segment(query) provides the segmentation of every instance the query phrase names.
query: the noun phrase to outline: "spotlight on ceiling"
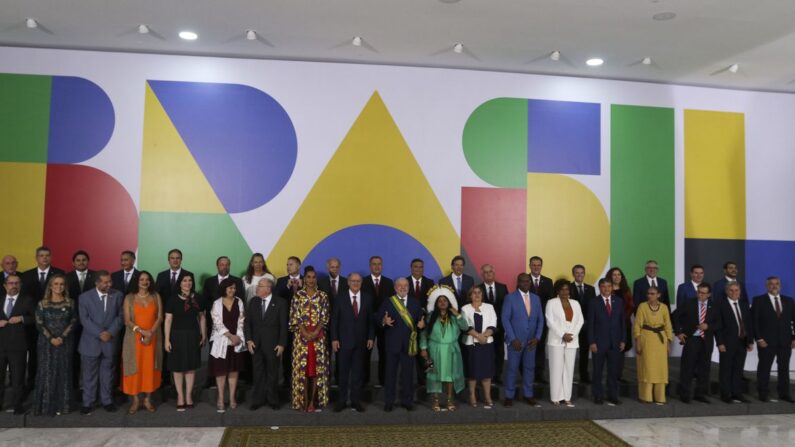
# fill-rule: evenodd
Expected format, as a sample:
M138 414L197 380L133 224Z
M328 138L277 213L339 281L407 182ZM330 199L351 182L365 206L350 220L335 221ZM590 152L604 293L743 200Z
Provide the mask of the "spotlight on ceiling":
M138 27L138 33L141 34L148 34L150 31L149 27L145 24L140 24Z
M603 65L604 61L603 59L599 58L591 58L586 61L587 66L595 67Z
M247 30L245 34L246 39L252 41L257 39L257 33L253 30Z
M353 37L351 44L354 46L360 47L362 45L363 41L363 39L359 36L355 36L356 37Z
M462 53L464 48L462 43L456 43L453 47L453 51L458 54Z
M549 58L554 61L558 61L560 60L561 54L559 50L555 50L550 54Z
M38 27L38 23L35 19L31 18L26 18L25 23L27 28L32 29L34 29Z
M735 63L736 64L732 64L728 69L729 72L733 73L737 73L739 70L739 64Z
M652 59L649 57L645 57L644 59L643 57L642 64L645 65L651 65L652 63Z
M197 33L190 31L184 30L186 31L182 31L178 34L181 39L191 41L196 40L198 37Z
M656 21L665 21L674 19L677 15L673 12L663 12L655 14L651 17Z

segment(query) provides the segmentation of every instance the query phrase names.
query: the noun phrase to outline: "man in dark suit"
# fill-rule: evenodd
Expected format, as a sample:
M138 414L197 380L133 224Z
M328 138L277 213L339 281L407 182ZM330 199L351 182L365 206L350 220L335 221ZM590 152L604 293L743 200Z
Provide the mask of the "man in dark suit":
M726 298L726 288L727 284L736 282L739 285L741 293L740 298L748 304L748 297L749 299L745 285L738 280L738 269L737 264L733 261L728 261L723 264L724 277L715 282L713 286L713 299L720 301Z
M295 256L290 256L287 260L286 267L287 275L279 278L277 280L274 292L276 296L284 299L289 309L290 304L295 293L303 287L303 277L300 272L301 264L301 259ZM292 381L292 354L293 334L291 331L288 335L288 339L282 359L283 365L282 369L283 373L283 384L289 391Z
M114 413L117 409L113 402L112 392L115 350L117 345L114 340L118 335L122 326L122 302L124 298L120 292L111 288L111 280L109 272L102 270L96 272L95 287L81 295L79 302L79 313L83 329L78 348L81 355L83 390L81 414L86 415L90 414L99 389L101 403L106 411Z
M192 276L195 282L196 276L191 272L182 268L182 264L183 256L181 250L175 248L168 251L168 257L169 269L159 272L157 276L155 286L159 293L164 306L170 299L178 294L180 289L180 283L185 276Z
M79 309L79 296L86 291L94 288L95 278L95 272L88 269L90 258L87 252L80 250L73 254L72 261L74 270L66 274L66 282L69 292L69 296L74 302L75 307ZM73 354L73 383L76 389L79 385L80 361L80 355L76 350ZM73 328L72 334L78 341L83 327L79 325Z
M400 395L401 405L409 411L414 411L413 398L414 394L413 377L415 361L413 357L418 354L418 347L419 331L425 328L425 324L418 300L408 294L408 280L400 277L395 283L395 289L396 295L392 297L384 297L382 304L375 313L378 323L383 329L385 341L386 372L385 381L385 402L384 411L389 412L393 410L396 392L396 381L398 377L398 369L400 369Z
M434 283L432 279L424 276L424 262L421 258L416 258L411 261L410 266L411 275L407 278L409 281L409 295L413 296L420 301L421 308L425 311L427 304L428 297L427 295L429 290L433 287Z
M683 283L678 286L676 296L676 308L678 309L683 306L684 303L697 297L698 293L697 292L698 286L703 282L705 274L704 267L698 264L696 264L690 267L690 280Z
M711 286L705 282L697 287L698 292L697 299L691 299L684 301L682 307L677 307L673 319L675 333L684 347L682 351L679 392L681 401L688 404L691 399L691 391L693 378L697 381L694 400L705 403L711 403L707 397L709 390L711 356L714 344L714 332L720 329L719 325L718 310L710 299L711 293Z
M582 312L585 322L578 336L579 348L579 383L591 384L590 376L588 372L589 350L585 347L589 346L588 337L588 333L587 318L590 307L596 295L596 292L594 287L585 283L585 277L586 271L585 266L578 264L572 267L572 273L574 280L571 286L572 292L572 298L580 304Z
M280 359L287 343L288 323L289 310L285 301L272 293L273 283L270 278L261 278L256 287L256 296L252 298L247 307L244 330L248 350L252 357L254 387L250 409L255 411L267 402L273 410L278 410L280 406L278 391L278 374Z
M134 266L136 258L135 253L128 250L121 253L120 262L121 269L112 273L112 288L121 291L125 296L129 293L133 285L137 283L139 271Z
M0 280L5 281L5 278L11 275L21 275L21 273L17 271L18 265L18 261L14 256L10 255L5 255L2 259L1 265L3 273L2 277Z
M543 266L543 259L538 256L532 256L529 260L529 265L531 280L530 291L540 298L543 310L545 311L546 304L554 295L554 290L553 283L551 279L541 274ZM544 332L536 350L535 377L536 381L540 383L548 383L544 376L544 371L546 367L546 359L545 352L547 329L545 326Z
M645 265L645 276L634 281L633 288L633 293L634 309L638 308L639 304L646 301L647 293L649 287L653 286L657 287L660 293L659 301L663 303L670 309L671 304L668 286L666 280L657 276L659 268L658 263L654 260L648 260Z
M714 302L718 309L718 315L719 321L718 328L715 332L716 343L719 351L719 368L721 400L726 403L738 402L750 403L742 394L742 383L746 352L750 352L753 347L753 326L748 301L741 299L741 288L737 282L727 284L725 293L727 299L718 300Z
M360 398L360 391L363 383L365 354L373 347L375 335L375 326L373 320L372 298L361 291L362 277L357 273L352 273L348 279L349 290L342 291L335 297L336 303L333 309L331 323L331 331L332 349L336 353L339 370L338 380L339 384L339 399L334 409L335 412L340 412L345 408L350 394L351 407L360 412L364 411Z
M383 269L383 261L381 257L376 255L370 258L369 263L370 275L363 278L362 285L362 292L373 298L373 309L380 309L385 300L392 296L396 292L392 279L382 275ZM385 338L383 328L379 325L376 329L376 342L378 349L378 383L376 387L383 386L385 381L386 351ZM365 375L364 384L370 383L370 372L372 349L369 349L367 354L365 354Z
M603 278L598 283L600 295L594 299L589 308L587 320L588 338L593 363L592 376L592 391L595 404L600 405L604 403L604 393L602 379L603 368L607 365L607 398L610 405L617 405L621 403L618 399L618 381L620 360L624 350L626 333L624 314L624 303L621 297L613 295L611 279Z
M468 291L474 286L474 280L471 276L464 274L465 260L462 256L458 255L453 258L451 262L452 273L444 277L439 280L439 284L448 286L454 290L456 300L463 305L468 303L467 298Z
M37 266L23 273L21 277L22 285L21 293L30 297L34 300L34 308L43 297L46 290L47 284L50 278L56 274L64 274L63 270L51 265L52 254L50 249L44 245L36 249L36 260ZM37 366L37 342L38 334L35 325L26 326L28 334L28 341L27 345L28 353L26 386L26 391L30 391L34 388Z
M4 278L5 297L0 298L0 411L4 402L6 369L8 368L11 374L12 404L14 414L20 415L24 413L23 407L26 354L29 342L28 327L35 326L34 315L34 300L28 296L20 294L21 284L21 278L14 273Z
M501 316L504 300L508 293L508 289L506 285L496 281L496 275L493 265L486 264L481 267L481 277L483 282L477 286L483 292L484 302L491 304L495 308L496 315ZM505 358L504 333L504 328L498 317L497 331L493 334L495 350L495 382L502 383L502 374Z
M348 289L348 282L346 277L340 275L341 267L341 262L337 257L333 257L327 260L327 265L328 277L323 277L318 280L318 289L325 292L332 302L330 303L333 308L333 301L335 297Z
M778 396L780 400L793 403L789 389L790 381L789 366L792 349L795 349L795 333L793 329L795 322L795 304L791 297L780 295L780 279L774 276L766 278L767 294L755 297L753 301L752 312L754 323L754 335L756 339L759 359L757 373L757 379L759 399L764 402L768 401L770 371L775 357L778 367Z

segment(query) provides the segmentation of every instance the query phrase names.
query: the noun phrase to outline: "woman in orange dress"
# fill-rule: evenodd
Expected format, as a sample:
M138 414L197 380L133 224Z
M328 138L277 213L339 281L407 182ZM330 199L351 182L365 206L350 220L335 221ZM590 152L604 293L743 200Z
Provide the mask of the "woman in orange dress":
M159 295L155 289L155 282L148 272L142 271L124 301L123 309L126 328L122 351L122 391L133 398L129 413L134 414L140 407L139 394L145 393L143 405L150 412L154 412L155 408L151 401L151 393L160 387L162 375L162 347L161 324L163 320L163 306Z

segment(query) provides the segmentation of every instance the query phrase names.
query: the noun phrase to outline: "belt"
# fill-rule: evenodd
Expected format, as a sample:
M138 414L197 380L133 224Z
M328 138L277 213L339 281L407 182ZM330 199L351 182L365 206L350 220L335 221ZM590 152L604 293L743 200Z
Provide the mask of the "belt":
M665 327L664 326L654 327L647 325L644 324L642 327L643 330L647 330L656 333L661 343L664 344L665 340L662 333L665 329Z

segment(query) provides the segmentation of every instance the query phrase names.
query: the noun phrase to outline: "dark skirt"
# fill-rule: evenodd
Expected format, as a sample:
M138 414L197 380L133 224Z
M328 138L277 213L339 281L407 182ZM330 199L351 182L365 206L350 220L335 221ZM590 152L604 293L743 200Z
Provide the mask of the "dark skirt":
M195 330L189 330L172 329L170 336L171 346L171 351L167 357L168 371L175 372L187 372L197 370L201 364L201 350L200 343L201 337L200 333Z
M222 359L210 356L208 364L209 375L212 377L226 376L229 372L237 372L244 371L248 354L246 351L238 353L234 352L234 347L228 345L226 354L226 358Z
M493 378L495 374L495 347L493 342L486 344L475 344L465 346L466 369L467 379L472 380L481 380Z

